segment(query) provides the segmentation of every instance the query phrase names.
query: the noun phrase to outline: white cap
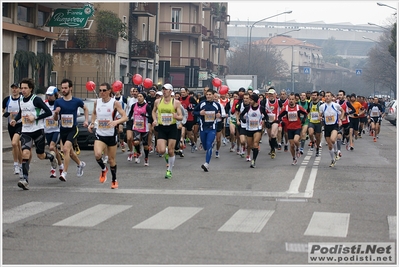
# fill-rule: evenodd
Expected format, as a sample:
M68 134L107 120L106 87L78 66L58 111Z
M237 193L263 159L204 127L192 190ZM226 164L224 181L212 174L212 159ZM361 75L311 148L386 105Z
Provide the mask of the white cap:
M276 91L273 89L269 89L268 94L276 94Z
M253 93L258 94L259 94L259 89L258 91L257 89L253 91Z
M46 95L53 95L58 92L58 90L55 86L52 86L48 87L48 88L46 92Z
M172 90L173 92L173 86L171 84L167 83L168 84L164 84L163 87L164 88L169 89L167 90Z
M158 91L157 90L156 95L163 96L163 95L162 91Z

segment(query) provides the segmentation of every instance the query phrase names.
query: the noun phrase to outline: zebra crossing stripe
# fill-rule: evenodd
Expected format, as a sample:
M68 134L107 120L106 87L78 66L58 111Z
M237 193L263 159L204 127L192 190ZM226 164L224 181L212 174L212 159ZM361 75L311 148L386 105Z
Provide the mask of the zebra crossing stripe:
M388 221L389 235L389 239L396 239L396 235L397 231L396 229L397 221L397 216L387 216Z
M321 212L314 212L311 219L309 224L304 234L304 235L317 236L342 237L346 237L348 232L349 221L350 213L343 213Z
M256 210L240 209L217 231L224 232L236 232L255 233L259 233L263 228L266 224L274 212L274 210Z
M54 202L30 202L25 204L24 204L8 210L3 211L3 223L13 223L27 218L45 211L60 205L64 203Z
M198 207L168 207L155 215L140 223L134 226L133 229L146 229L167 230L173 230L191 218L203 209Z
M55 226L60 226L81 227L91 227L95 226L108 219L132 207L131 205L112 205L100 204L95 206L65 219L53 224Z

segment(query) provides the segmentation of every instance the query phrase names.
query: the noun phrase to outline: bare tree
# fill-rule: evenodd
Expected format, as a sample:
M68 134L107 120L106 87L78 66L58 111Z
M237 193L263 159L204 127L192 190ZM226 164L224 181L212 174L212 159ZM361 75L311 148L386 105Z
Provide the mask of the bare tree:
M368 54L368 60L365 67L364 72L364 76L365 81L376 84L379 88L386 89L393 92L395 99L396 97L396 84L397 80L396 71L396 60L391 54L389 50L390 45L392 40L390 31L385 31L381 36L375 46L371 48Z
M278 50L270 46L265 47L265 45L253 44L251 46L251 58L250 75L257 75L258 79L262 84L266 84L268 81L286 79L289 75L289 70L288 65L282 58ZM229 74L236 75L247 74L248 72L249 51L248 46L241 46L234 49L234 51L230 51L230 55L227 59L227 65L229 68Z

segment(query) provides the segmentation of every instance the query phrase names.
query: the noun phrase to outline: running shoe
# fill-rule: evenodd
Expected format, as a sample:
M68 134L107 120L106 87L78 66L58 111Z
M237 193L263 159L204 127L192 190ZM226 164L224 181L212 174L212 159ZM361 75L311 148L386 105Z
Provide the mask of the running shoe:
M55 169L57 168L57 161L56 156L54 151L51 151L49 152L53 157L54 158L50 161L51 165L52 168Z
M17 185L24 190L29 190L29 185L27 180L22 178L23 179L20 179Z
M288 150L288 145L284 145L284 152L287 152Z
M19 174L20 173L20 169L19 165L14 165L14 174Z
M341 159L342 155L342 154L340 150L338 150L338 155Z
M192 144L191 147L191 153L194 153L197 149L195 144Z
M66 182L66 178L67 174L68 173L62 172L59 178L60 181Z
M337 161L341 158L340 157L338 153L339 152L334 152L335 156L335 161Z
M255 162L253 159L251 162L250 168L255 168L256 167Z
M282 147L281 144L278 144L278 150L281 150Z
M114 181L112 181L111 184L111 189L117 189L118 187L118 181L116 180Z
M377 134L376 136L377 140L379 137Z
M149 166L149 162L148 158L145 158L144 166Z
M313 147L313 142L311 140L308 145L308 146Z
M50 171L50 178L56 178L56 170L52 168Z
M354 149L354 147L352 146L350 146L350 150L353 151Z
M330 165L328 166L330 167L334 167L336 162L335 158L334 160L332 160Z
M78 165L77 168L77 176L79 177L83 176L84 171L83 171L86 165L86 163L82 161L81 160L81 165Z
M299 150L300 154L303 155L304 153L304 149L301 147Z
M247 156L246 159L247 162L250 162L251 160L250 156Z
M138 154L137 153L137 157L135 159L135 163L138 164L140 163L140 156L142 155Z
M63 169L59 169L59 174L62 175Z
M300 150L297 149L296 152L296 158L300 158L301 157L301 153Z
M179 150L179 155L180 157L184 157L184 153L183 150Z
M375 136L373 139L373 142L376 142L377 140Z
M271 151L271 157L273 160L276 156L276 153L274 149Z
M349 143L346 143L346 150L350 151L349 150L350 148L349 147Z
M208 172L209 170L208 164L206 163L204 164L202 164L201 167L205 172Z
M310 151L314 151L314 149L312 145L310 148Z
M101 171L101 173L99 179L100 183L105 183L107 179L107 176L108 168L106 167L105 171Z
M128 158L127 156L127 161L132 161L133 155L133 153L129 153Z
M169 170L167 170L165 175L165 179L171 179L172 177L172 172Z
M317 148L316 151L316 156L315 154L316 157L320 156L319 148Z
M120 151L125 152L125 143L123 142L120 143L121 149L122 150Z
M215 158L219 158L219 151L215 151Z
M297 165L297 158L293 159L293 161L291 165Z

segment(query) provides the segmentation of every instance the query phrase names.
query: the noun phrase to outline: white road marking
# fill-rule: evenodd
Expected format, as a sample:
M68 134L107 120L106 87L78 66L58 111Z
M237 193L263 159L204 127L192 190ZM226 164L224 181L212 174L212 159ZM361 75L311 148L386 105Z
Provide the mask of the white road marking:
M173 230L195 215L204 208L197 207L169 207L146 220L134 226L133 229L147 229L168 230Z
M348 232L349 221L350 213L343 213L321 212L314 212L311 219L309 224L304 234L304 235L317 236L342 237L346 237Z
M397 225L397 216L387 216L388 221L389 235L389 239L396 239L396 235L397 231L396 227Z
M295 194L299 192L299 187L303 177L306 167L307 166L300 166L299 169L296 174L293 180L291 181L289 189L288 188L287 193L291 194Z
M259 233L263 228L266 224L274 212L274 210L254 210L240 209L217 231L224 232L236 232L255 233Z
M82 227L93 227L117 214L126 210L132 207L131 205L112 205L100 204L95 206L65 219L52 225L59 226Z
M13 208L8 210L3 211L3 223L13 223L18 221L29 217L40 213L60 205L64 203L54 202L30 202Z

